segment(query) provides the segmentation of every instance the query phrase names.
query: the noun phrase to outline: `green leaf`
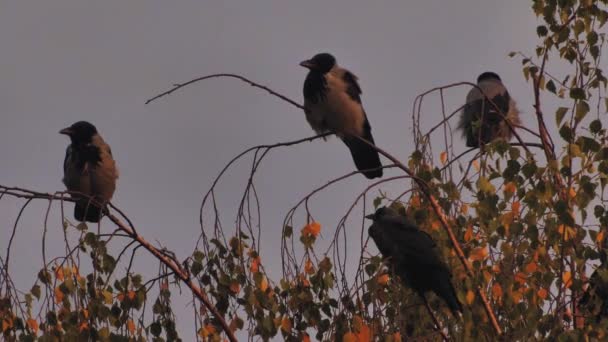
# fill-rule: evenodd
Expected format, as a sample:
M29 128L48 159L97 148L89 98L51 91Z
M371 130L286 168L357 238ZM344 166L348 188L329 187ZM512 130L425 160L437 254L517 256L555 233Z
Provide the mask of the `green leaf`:
M555 94L556 94L556 87L553 81L551 80L549 80L546 85L546 89L551 92Z
M586 95L584 90L581 88L575 87L570 90L570 98L577 100L584 100L586 99Z
M569 109L565 107L559 107L556 112L556 122L557 126L560 126L565 115L568 111Z
M590 123L589 128L592 133L596 134L600 132L602 128L602 124L600 120L598 118Z

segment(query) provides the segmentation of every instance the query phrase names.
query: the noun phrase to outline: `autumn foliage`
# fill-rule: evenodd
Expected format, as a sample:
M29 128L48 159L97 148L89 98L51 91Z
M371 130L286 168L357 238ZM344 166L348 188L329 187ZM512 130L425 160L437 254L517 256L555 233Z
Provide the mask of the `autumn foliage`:
M604 251L608 212L604 198L608 175L608 130L604 128L608 102L605 95L608 82L601 67L608 13L607 0L556 1L533 0L531 10L538 16L538 46L526 48L534 53L513 52L511 58L522 63L523 76L530 85L529 98L534 104L512 142L497 140L479 149L455 152L451 141L435 127L449 128L450 113L444 108L446 120L422 128L425 98L451 91L469 90L472 84L452 84L417 97L412 115L415 150L407 160L389 165L406 172L368 187L358 198L350 199L351 209L337 216L338 226L316 221L309 204L320 191L331 191L331 185L357 174L345 175L311 191L288 212L281 227L282 245L271 249L260 249L259 205L253 177L269 150L309 140L252 148L253 167L238 210L235 229L221 222L214 185L205 196L201 208L201 235L196 248L186 260L176 260L169 250L157 248L158 274L140 274L130 263L142 241L105 218L101 230L65 218L56 226L65 236L67 253L42 264L30 288L16 289L12 282L8 260L0 259L0 332L6 341L100 340L105 341L174 341L179 339L171 297L192 289L196 339L206 342L232 339L306 341L370 341L441 340L447 336L454 340L605 340L608 320L579 302L588 288L588 279L594 271L608 283ZM430 313L422 301L388 266L368 238L363 216L381 205L391 205L432 236L451 271L459 300L465 305L463 317L454 317L434 295L428 294ZM58 199L54 195L0 186L0 206L9 198ZM383 192L383 187L396 189L395 180L412 180L395 194ZM269 270L268 261L281 259L282 270ZM346 241L360 241L360 249L346 251ZM369 194L373 199L373 207L362 205ZM544 103L559 103L556 109ZM593 304L604 298L591 298Z

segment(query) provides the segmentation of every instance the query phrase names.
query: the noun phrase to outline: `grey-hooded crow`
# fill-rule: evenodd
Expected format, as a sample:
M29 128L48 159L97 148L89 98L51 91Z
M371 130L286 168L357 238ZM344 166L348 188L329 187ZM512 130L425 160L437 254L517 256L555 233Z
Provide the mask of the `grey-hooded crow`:
M99 222L103 210L112 197L115 190L118 172L109 146L98 133L96 127L89 122L80 121L58 132L70 137L71 143L67 148L64 163L64 176L63 181L69 191L73 192L72 197L76 199L74 214L75 219L79 221Z
M478 76L477 81L478 88L474 88L470 90L466 98L466 103L463 109L459 126L466 138L466 146L476 148L484 145L498 138L504 139L508 141L512 138L512 132L505 120L508 120L511 125L520 125L519 112L515 102L510 96L506 88L497 74L492 72L485 72ZM492 102L487 101L487 97Z
M454 288L451 282L451 274L447 266L441 259L436 249L436 244L428 234L421 230L413 223L393 209L386 207L381 207L373 214L365 217L374 221L368 231L384 258L388 259L392 268L405 284L409 286L423 298L426 292L432 291L444 300L455 316L462 311L462 306L458 299Z
M305 112L307 120L313 129L319 134L330 132L337 134L348 147L357 168L368 178L382 177L383 172L378 152L357 137L363 138L373 145L374 141L371 132L371 128L361 102L361 89L354 74L338 65L335 58L331 54L325 53L316 54L312 59L301 62L300 66L310 69L303 86Z

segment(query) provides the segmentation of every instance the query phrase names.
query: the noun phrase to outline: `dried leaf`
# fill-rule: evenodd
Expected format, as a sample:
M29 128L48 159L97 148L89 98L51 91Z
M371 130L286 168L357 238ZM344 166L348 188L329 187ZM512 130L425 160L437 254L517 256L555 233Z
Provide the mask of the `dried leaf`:
M474 292L472 290L468 290L467 294L466 295L466 301L468 305L471 305L473 303L475 296Z
M465 233L464 238L465 242L469 242L473 237L473 230L472 225L469 225Z
M234 294L238 294L240 291L240 284L236 281L232 281L229 286L230 291Z
M62 303L64 297L64 293L61 290L59 286L54 289L55 301L55 303L58 304Z
M538 297L544 300L548 297L548 291L544 288L542 288L537 291L537 293Z
M135 325L133 320L131 319L130 318L127 322L127 328L129 332L129 333L133 334L135 331Z
M571 272L569 271L567 271L563 273L562 278L563 283L567 289L568 288L572 285L572 283Z
M511 209L512 211L515 215L519 215L520 209L520 202L518 201L514 201L511 205Z
M388 283L390 278L388 274L386 273L382 274L377 277L377 283L382 286L386 286Z
M530 274L531 273L535 273L538 268L538 266L536 262L532 261L533 262L528 263L525 268L525 271Z
M316 222L316 221L306 225L302 230L302 235L307 236L311 236L316 237L320 234L321 227L320 223Z
M33 318L29 318L28 320L27 318L27 326L31 329L35 336L36 335L37 335L39 328L38 322L34 319Z
M291 320L287 317L285 315L281 321L281 329L288 334L290 334L292 330L292 325Z
M307 259L305 263L304 269L307 274L313 274L315 272L314 267L310 259Z
M503 291L501 286L498 282L494 282L493 286L492 287L492 295L494 299L495 300L499 300L501 299L503 295Z
M442 151L444 152L441 152L440 156L440 160L443 165L446 165L448 157L448 153L446 151Z
M503 190L506 193L515 193L516 189L516 187L514 183L513 182L509 182L505 184L504 183Z
M357 342L357 338L355 334L351 332L349 332L345 334L342 339L342 342Z
M480 247L473 249L473 250L469 256L470 259L474 261L481 261L485 259L488 255L488 250L487 246L482 246L484 247Z

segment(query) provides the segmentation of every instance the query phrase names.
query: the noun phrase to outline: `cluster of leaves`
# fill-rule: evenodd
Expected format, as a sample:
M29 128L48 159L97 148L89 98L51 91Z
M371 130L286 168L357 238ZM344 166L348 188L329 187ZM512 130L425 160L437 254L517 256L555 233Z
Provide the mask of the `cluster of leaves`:
M417 181L426 184L422 192L418 182L406 191L412 193L404 203L381 195L373 205L389 204L408 216L433 237L451 269L459 300L466 305L462 319L453 317L439 298L429 295L432 318L420 298L387 268L382 258L364 247L357 273L350 279L330 256L317 250L322 225L309 219L297 233L287 224L282 234L285 245L297 245L302 252L298 258L294 255L283 256L288 266L275 282L265 267L253 238L239 229L227 240L221 231L193 253L185 266L222 316L216 317L202 305L196 312L198 339L221 342L226 334L221 330L224 320L232 333L268 340L278 335L289 341L329 340L364 341L381 338L386 342L412 338L441 339L438 329L458 340L495 339L489 307L507 338L518 340L544 338L605 339L608 327L608 319L596 316L602 312L602 288L587 290L587 277L600 264L593 278L608 284L608 265L605 251L608 217L604 194L608 179L608 132L602 119L608 109L605 93L608 82L600 66L605 40L608 0L532 0L532 9L542 22L536 29L540 41L534 58L523 56L523 76L532 82L536 113L532 116L538 127L537 153L532 152L530 144L513 145L501 140L489 144L464 167L445 151L440 154L436 165L428 137L420 138L407 164ZM80 224L79 243L65 258L54 260L41 270L33 287L21 297L10 290L9 282L0 282L8 289L0 299L1 336L8 341L95 339L111 341L179 340L172 311L170 273L162 267L160 276L145 283L141 275L131 273L131 262L124 277L117 276L117 264L130 244L116 258L108 249L109 240ZM555 136L550 135L545 123L546 113L553 112L540 102L541 94L569 104L555 109ZM459 256L429 195L436 198L464 254ZM153 318L145 320L149 291L158 282L158 294L151 309ZM80 253L86 253L91 261L91 271L81 276ZM552 66L561 61L569 72L555 76ZM578 305L585 292L598 294L586 306Z
M46 341L69 340L128 341L144 341L146 336L151 336L153 341L163 341L161 334L165 328L167 340L178 340L170 305L165 300L171 296L167 286L161 286L160 294L153 307L154 317L151 324L145 327L142 319L150 284L144 283L141 275L129 273L121 279L115 276L117 259L108 252L109 239L104 241L101 236L88 230L87 226L82 223L76 226L80 235L79 243L66 258L58 258L39 272L37 281L23 297L24 308L15 296L8 296L2 299L0 307L0 319L2 323L2 335L5 341ZM79 267L81 253L87 253L91 261L92 271L84 276ZM65 222L63 227L69 231L71 226Z

